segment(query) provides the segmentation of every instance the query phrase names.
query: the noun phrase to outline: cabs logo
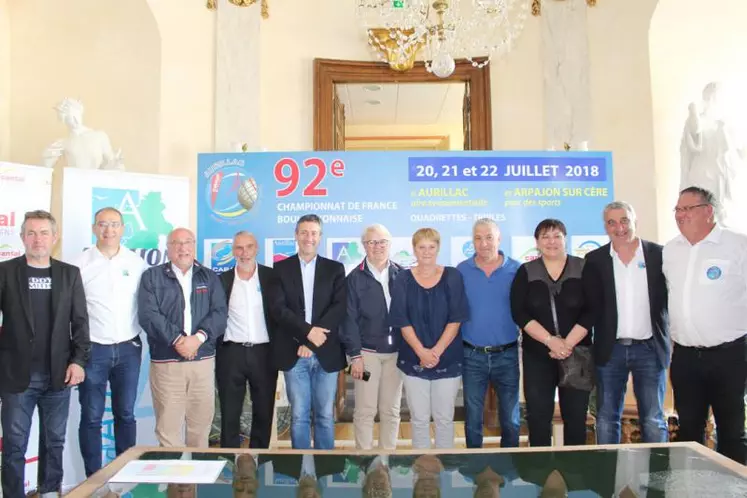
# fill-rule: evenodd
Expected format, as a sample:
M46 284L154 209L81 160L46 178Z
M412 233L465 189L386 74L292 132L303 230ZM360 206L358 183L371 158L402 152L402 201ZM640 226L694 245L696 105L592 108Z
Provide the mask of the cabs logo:
M144 192L137 189L125 189L94 187L92 191L92 214L105 207L116 207L122 214L125 227L121 244L137 253L151 266L161 264L167 260L166 251L161 249L165 244L167 236L174 228L173 224L166 220L165 215L166 206L163 200L161 192L156 191ZM95 243L95 236L92 235L92 243Z
M529 262L535 259L539 258L539 252L536 247L536 241L533 236L511 236L511 253L513 257L521 263Z
M603 245L609 242L608 236L592 235L571 236L571 245L573 249L572 254L578 257L583 257L590 252L601 247Z
M215 273L222 273L234 267L235 261L232 250L232 239L206 239L204 242L204 252L206 261L206 265L210 267Z
M474 243L473 242L472 237L464 236L455 236L451 238L450 245L451 263L454 267L465 260L473 257L475 253Z
M236 224L246 221L249 210L257 198L257 186L253 179L249 178L245 171L244 160L236 159L229 159L216 162L206 169L203 175L205 179L205 197L212 216L215 220L223 223ZM247 186L253 187L247 190ZM247 195L253 192L253 196Z
M296 240L292 238L267 238L265 241L265 263L267 266L271 266L275 263L288 258L297 252Z
M11 245L6 243L4 244L0 244L0 261L2 261L13 258L21 256L22 252L20 249L16 249Z
M390 259L395 263L405 268L409 268L416 265L416 259L412 247L412 239L409 237L393 237L390 246Z

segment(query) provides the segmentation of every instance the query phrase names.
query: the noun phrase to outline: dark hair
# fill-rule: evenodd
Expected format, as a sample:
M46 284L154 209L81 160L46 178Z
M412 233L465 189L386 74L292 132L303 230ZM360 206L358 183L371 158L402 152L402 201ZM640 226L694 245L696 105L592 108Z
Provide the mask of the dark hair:
M701 197L702 201L707 204L714 207L716 206L716 199L713 193L710 191L701 187L694 186L690 186L680 191L679 195L688 194L695 194Z
M124 222L122 213L117 209L113 207L104 207L95 212L94 217L94 223L99 214L106 212L110 212L114 213L118 215L120 219L120 222Z
M534 232L534 237L537 241L543 233L552 230L558 230L566 237L567 233L566 227L563 222L557 219L548 218L541 221L537 226Z
M43 210L33 210L25 213L23 222L21 228L21 234L25 234L25 228L27 220L45 220L49 221L51 227L52 233L57 234L57 223L54 217L50 212Z
M315 223L319 225L321 232L322 226L322 220L318 215L314 214L307 214L300 217L297 221L295 230L297 234L300 224L307 222Z

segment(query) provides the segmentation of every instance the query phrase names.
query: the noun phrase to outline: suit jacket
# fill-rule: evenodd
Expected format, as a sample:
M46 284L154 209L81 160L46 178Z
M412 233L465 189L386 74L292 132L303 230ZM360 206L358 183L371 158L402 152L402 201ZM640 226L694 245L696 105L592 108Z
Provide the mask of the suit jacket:
M610 252L610 243L586 254L586 261L583 279L591 279L590 285L600 291L593 293L591 304L594 316L593 336L595 360L598 365L605 365L610 357L617 337L618 317L613 261ZM646 269L649 298L650 317L653 333L653 342L658 362L665 368L669 365L670 357L669 321L667 304L668 294L666 281L662 271L662 246L652 242L641 240Z
M26 259L25 255L0 263L0 309L3 315L3 326L0 335L0 391L18 393L27 390L30 380L33 346L35 332L32 318ZM90 354L90 342L88 316L85 294L79 268L51 258L52 298L52 308L50 345L50 380L53 391L65 388L65 378L67 367L73 362L85 368Z
M276 363L279 369L285 371L290 370L298 360L297 351L300 345L306 345L315 353L322 368L328 372L335 372L344 368L346 364L345 353L341 342L339 329L346 317L346 290L344 266L340 263L317 255L314 284L313 303L304 303L304 297L300 261L297 254L274 264L276 279L273 288L270 310L273 318L277 323L278 330L274 351ZM315 346L306 338L313 325L330 330L324 343L320 348ZM312 306L312 324L305 322L305 306Z
M260 287L260 293L262 294L264 317L271 346L273 344L276 333L276 322L273 320L270 309L271 299L271 289L276 285L274 281L275 277L273 269L264 265L257 264L257 269ZM235 267L220 274L220 280L226 295L226 303L229 307L232 290L235 280ZM224 339L224 333L217 339L220 344Z

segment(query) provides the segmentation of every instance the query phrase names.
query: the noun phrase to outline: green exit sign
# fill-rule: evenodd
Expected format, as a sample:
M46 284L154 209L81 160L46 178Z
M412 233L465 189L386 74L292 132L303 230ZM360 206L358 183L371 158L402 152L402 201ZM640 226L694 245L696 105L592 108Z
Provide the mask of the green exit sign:
M404 6L404 0L394 0L392 1L393 5L393 8L403 8Z

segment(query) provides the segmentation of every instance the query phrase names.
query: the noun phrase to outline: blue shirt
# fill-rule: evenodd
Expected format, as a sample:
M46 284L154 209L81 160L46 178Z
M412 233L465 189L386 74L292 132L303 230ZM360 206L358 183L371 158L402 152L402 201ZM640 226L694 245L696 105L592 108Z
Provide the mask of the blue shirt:
M306 323L311 324L313 307L313 297L315 274L317 258L316 256L310 261L307 263L299 255L300 265L302 276L302 282L304 299L305 313L305 319Z
M518 328L512 317L510 305L510 294L512 283L520 265L518 261L508 257L501 251L503 258L503 264L488 277L483 270L478 267L473 257L460 263L457 267L463 278L465 289L470 311L470 319L463 323L461 328L463 340L475 346L498 346L515 342L518 338Z
M441 278L435 286L428 289L423 288L415 279L409 270L400 272L393 289L390 313L390 326L399 328L411 326L422 345L426 348L434 347L442 335L447 324L452 323L461 323L468 319L469 311L461 275L455 268L445 267ZM437 366L429 369L420 366L420 360L414 351L405 340L401 340L398 358L398 368L407 375L431 380L461 376L462 371L463 345L461 336L458 334L443 353Z

